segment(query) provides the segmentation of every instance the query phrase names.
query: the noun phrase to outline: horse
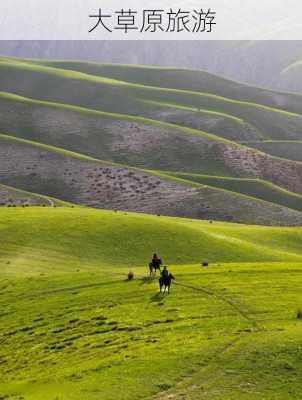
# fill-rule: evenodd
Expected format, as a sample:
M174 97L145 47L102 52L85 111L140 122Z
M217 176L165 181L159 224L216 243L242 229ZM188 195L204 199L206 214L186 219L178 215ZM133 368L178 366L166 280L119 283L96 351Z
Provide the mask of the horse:
M149 265L150 276L155 276L157 271L157 270L161 271L160 264L161 266L161 261L159 258L158 262L150 262Z
M159 277L159 281L160 293L162 293L162 289L164 285L164 289L163 293L167 292L166 291L167 288L168 290L168 295L170 292L170 288L172 280L175 280L175 278L170 272L168 276L164 276L160 278Z

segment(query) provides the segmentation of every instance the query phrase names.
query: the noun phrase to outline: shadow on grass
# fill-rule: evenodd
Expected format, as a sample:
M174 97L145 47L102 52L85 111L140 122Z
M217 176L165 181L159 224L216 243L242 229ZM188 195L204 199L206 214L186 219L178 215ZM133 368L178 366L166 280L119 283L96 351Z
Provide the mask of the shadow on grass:
M155 303L161 304L161 306L164 302L165 296L163 293L158 292L156 293L150 297L150 302Z
M155 278L150 276L146 276L146 277L141 278L141 282L142 286L144 284L148 284L156 282L156 276Z

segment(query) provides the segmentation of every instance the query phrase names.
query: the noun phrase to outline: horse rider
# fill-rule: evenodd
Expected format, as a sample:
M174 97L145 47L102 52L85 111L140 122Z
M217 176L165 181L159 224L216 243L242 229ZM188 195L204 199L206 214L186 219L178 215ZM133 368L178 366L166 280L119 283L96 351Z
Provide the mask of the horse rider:
M167 266L164 266L162 271L161 272L161 277L164 279L169 277L169 272L167 268Z
M160 265L162 264L162 260L158 257L156 253L154 253L152 259L152 261L151 262L153 267L156 271L156 269L160 269Z
M159 279L160 292L162 293L162 287L165 286L164 291L165 294L166 290L167 288L168 290L168 295L170 292L171 281L175 279L173 275L169 272L167 266L164 266L162 272L161 270L161 275Z

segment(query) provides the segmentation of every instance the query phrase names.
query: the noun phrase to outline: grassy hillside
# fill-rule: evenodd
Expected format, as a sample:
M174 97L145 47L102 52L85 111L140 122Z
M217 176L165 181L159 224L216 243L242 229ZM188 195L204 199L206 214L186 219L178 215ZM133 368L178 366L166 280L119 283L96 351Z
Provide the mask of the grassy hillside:
M164 41L160 43L153 41L129 41L126 49L123 41L69 41L51 41L47 42L35 41L22 42L18 41L2 41L0 48L0 53L21 57L60 60L87 60L110 63L155 65L179 68L165 68L164 71L173 72L185 67L208 71L226 77L250 84L285 91L301 90L301 86L297 85L294 78L283 82L282 75L286 69L290 69L301 62L301 41L285 41L271 40L275 37L274 28L269 32L264 33L269 40L242 41L236 40L212 41L208 40L202 41L187 41L184 46L183 41ZM73 61L74 62L58 61L59 65L72 66L72 68L89 68L91 72L98 74L100 67L95 64ZM297 25L296 21L285 20L286 28ZM193 71L195 80L197 80L201 71ZM298 21L299 16L293 18ZM186 70L192 74L191 70Z
M232 169L227 166L223 159L219 160L213 156L219 150L215 148L223 144L234 147L232 143L202 131L180 127L171 124L136 116L96 111L85 108L35 100L1 92L0 96L1 112L1 127L4 131L23 138L57 146L101 159L148 168L156 168L195 171L218 172L228 174L232 174ZM14 118L15 113L19 114L21 118Z
M0 250L1 326L0 394L3 398L54 399L120 400L161 399L167 398L186 399L274 398L278 400L300 398L302 391L300 379L300 356L296 349L301 346L300 323L295 317L300 304L302 260L301 254L302 228L271 228L207 222L78 208L1 208L0 212L2 245ZM147 264L153 251L159 252L176 278L170 296L157 294L157 281L148 278ZM130 267L136 278L131 282L124 281ZM201 268L200 261L206 258L211 262L209 268Z
M2 114L1 125L5 130L17 136L61 147L105 160L146 168L191 172L215 175L254 177L270 180L277 184L298 192L302 191L301 172L302 164L271 157L206 132L156 120L147 119L142 117L97 111L81 107L29 99L3 92L0 96ZM22 116L20 119L12 117L17 113Z
M247 146L252 147L271 155L284 158L295 161L302 162L302 141L295 140L291 141L278 141L264 140L262 141L258 141L245 143Z
M91 75L106 77L112 79L145 85L168 88L208 93L238 100L266 105L271 107L289 109L295 112L301 112L301 96L296 94L278 93L268 90L254 87L246 85L214 75L204 71L186 69L125 65L105 64L65 61L36 61L37 64L63 69L82 72ZM287 72L302 65L298 63L293 66L288 67L284 73L289 73Z
M36 62L1 58L0 63L0 111L0 129L11 137L29 140L28 145L36 146L39 142L50 147L44 148L45 154L26 147L26 159L35 158L26 171L22 171L24 164L16 162L16 166L3 154L4 169L1 174L3 183L81 204L105 208L114 208L182 216L270 224L299 224L301 215L279 205L301 211L300 196L293 196L293 202L283 190L273 192L278 198L258 185L242 190L217 184L217 188L222 188L228 191L173 180L161 174L162 186L158 177L150 178L150 172L138 171L140 184L120 174L115 166L111 184L104 182L111 174L103 170L101 182L97 174L99 160L111 163L108 171L112 169L112 163L123 164L119 167L128 175L128 167L177 173L198 174L233 178L256 179L264 181L265 189L273 184L298 194L302 193L302 163L297 160L287 160L293 142L300 138L302 119L301 115L293 111L291 104L297 96L281 95L283 110L274 103L265 104L272 93L221 79L215 80L201 72L165 70L122 66L112 66L112 77L108 72L111 66L93 65L101 71L64 69L64 65L54 64L43 65ZM257 142L263 143L271 140L289 144L284 151L280 150L277 157L251 147ZM168 88L158 84L161 74L167 74ZM195 76L200 90L194 90L189 84ZM183 87L173 86L179 79L179 74L183 74ZM22 152L21 145L15 143L10 152ZM4 174L8 166L12 167L13 174ZM149 81L140 82L149 71ZM230 98L232 87L238 95ZM247 208L251 210L246 215L241 210ZM256 104L257 96L265 100ZM97 163L92 171L89 163ZM135 70L138 81L134 82ZM147 200L152 197L156 204ZM127 185L126 195L122 193ZM259 200L269 201L270 205Z
M74 208L43 209L29 208L25 209L0 209L2 223L1 236L5 237L1 251L1 258L4 265L7 259L12 262L3 269L8 273L15 268L31 273L31 258L39 263L40 252L50 266L57 256L73 260L77 265L65 264L61 272L74 272L82 260L86 263L101 268L144 266L153 249L162 254L166 262L177 264L196 264L204 258L214 262L230 262L234 261L253 262L267 261L302 260L300 249L302 237L300 228L285 228L244 226L217 222L201 221L119 212ZM43 269L45 273L51 274L51 270ZM261 243L257 240L261 234ZM12 233L16 230L17 236Z
M245 223L250 222L271 225L301 225L302 217L300 212L271 203L261 201L254 198L172 177L161 173L137 169L130 169L126 166L110 163L85 156L59 148L5 135L0 135L0 157L1 161L0 180L5 184L38 193L59 198L73 203L100 208L146 212L146 213L206 219L235 221Z
M230 178L226 177L212 176L196 174L176 173L169 173L170 175L178 177L214 187L220 188L258 198L267 201L278 204L301 211L302 211L302 196L296 194L285 190L277 186L271 184L267 182L255 179Z
M261 132L262 135L269 139L294 139L299 137L302 119L299 113L301 110L293 112L287 102L284 107L288 106L288 110L282 110L275 107L262 105L257 103L234 99L210 93L151 86L112 79L80 72L43 66L28 62L8 61L2 59L0 63L1 75L0 86L2 91L13 92L28 97L72 104L105 111L147 116L155 110L147 106L146 101L153 101L163 103L174 104L192 108L196 110L203 109L226 114L243 120ZM81 93L80 98L77 93Z
M71 205L66 202L47 196L40 195L35 193L33 193L18 189L8 186L0 184L0 205L9 207L22 206L66 206Z

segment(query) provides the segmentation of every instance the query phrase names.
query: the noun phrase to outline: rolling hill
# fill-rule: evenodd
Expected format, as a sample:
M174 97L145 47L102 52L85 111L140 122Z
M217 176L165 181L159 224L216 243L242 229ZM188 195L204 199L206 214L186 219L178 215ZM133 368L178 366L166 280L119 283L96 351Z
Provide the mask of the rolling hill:
M271 155L278 157L281 157L295 161L302 162L302 141L296 140L291 140L293 141L287 140L263 140L261 141L250 141L246 143L244 141L243 143L250 147L252 147Z
M289 91L296 92L300 93L302 91L301 72L302 61L301 60L301 55L300 58L296 61L288 65L281 70L278 83L279 87L284 87L288 88Z
M0 184L0 206L14 207L21 206L25 207L30 206L66 206L71 205L66 202L47 196L40 195L11 187L6 185Z
M103 208L112 208L189 217L263 224L298 225L301 217L302 162L293 155L293 144L300 140L302 123L300 96L280 93L250 87L217 77L201 71L65 62L48 62L2 58L0 62L0 129L5 145L2 152L2 183L74 203ZM11 155L24 153L25 163L16 161L13 169L5 156L7 152ZM246 184L242 191L231 185L221 185L215 177L229 183L234 179L242 179ZM210 179L205 183L187 178L190 174L207 175ZM278 150L267 150L267 142L283 143L285 147ZM254 179L260 180L263 184L252 185ZM186 173L186 177L177 178L177 173ZM26 167L27 159L33 161ZM128 173L136 177L130 179ZM98 167L102 172L98 176Z
M251 220L255 223L271 225L301 225L302 218L301 213L293 209L251 197L214 187L202 185L188 180L179 179L159 172L129 168L120 164L114 164L85 156L59 148L5 135L0 135L0 156L1 162L0 179L4 184L13 186L61 199L65 201L98 208L147 212L152 214L175 215L185 217L234 221L246 223Z
M277 186L258 179L252 179L236 178L224 177L182 173L167 173L170 175L178 177L214 187L219 187L231 191L244 194L252 197L256 197L269 202L274 202L287 207L302 211L301 196L283 189Z
M243 262L281 262L286 260L302 262L300 249L302 237L300 228L290 228L251 226L218 222L213 222L133 213L120 211L98 210L77 207L71 208L30 208L0 209L2 223L1 228L1 235L4 239L0 257L6 274L15 273L14 268L23 269L24 274L35 274L35 266L31 266L31 259L35 259L35 253L43 252L50 269L43 269L46 274L53 274L52 268L58 253L64 258L79 262L82 258L93 267L104 269L115 269L146 266L146 262L154 248L165 255L165 259L175 265L196 264L203 259L208 259L210 263ZM68 263L55 272L72 272L77 266ZM260 234L262 243L257 240ZM11 264L4 266L7 260ZM18 232L14 238L13 231ZM175 244L178 249L175 253Z
M122 65L1 58L0 64L0 400L300 400L302 396L301 372L302 180L302 161L299 153L302 127L302 96L246 86L202 71ZM148 264L154 251L158 253L175 277L169 295L159 293L157 277L150 276ZM131 270L134 279L127 279Z
M301 325L296 317L300 302L302 259L301 252L302 236L301 228L285 228L250 226L202 221L82 208L0 208L2 246L0 250L0 301L1 309L0 394L2 398L25 398L29 400L80 399L94 400L186 399L274 398L280 399L301 397L300 365ZM170 296L157 293L157 281L149 278L147 264L150 256L156 250L176 277ZM125 280L130 267L134 273L134 281ZM206 259L211 263L203 269L200 262Z
M20 57L28 57L41 59L66 60L75 60L92 61L101 63L136 64L152 65L203 70L252 85L260 86L288 92L296 91L301 93L301 88L299 70L302 54L301 41L284 40L226 41L210 41L206 40L196 41L128 41L126 47L124 41L101 41L0 41L0 54ZM286 28L296 25L287 23ZM272 39L275 35L267 37Z
M154 67L130 65L101 64L80 62L68 62L44 61L39 60L35 64L58 68L59 69L75 71L90 75L104 77L120 81L129 82L142 85L162 88L177 89L185 91L205 93L226 98L230 98L241 102L261 104L272 107L295 111L301 111L300 104L301 96L297 94L278 92L246 85L241 83L223 78L205 71L198 70L163 67Z

